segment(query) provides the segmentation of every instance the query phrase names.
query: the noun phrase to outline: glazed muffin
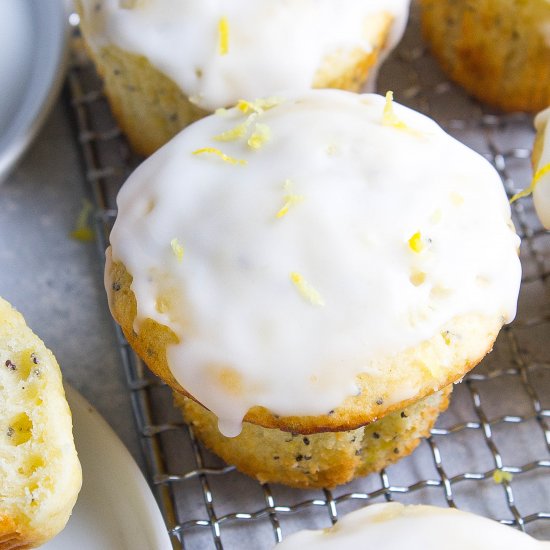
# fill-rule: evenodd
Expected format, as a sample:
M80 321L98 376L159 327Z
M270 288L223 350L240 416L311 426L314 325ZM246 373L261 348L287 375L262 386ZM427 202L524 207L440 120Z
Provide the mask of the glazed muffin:
M23 317L0 297L0 550L37 548L63 529L71 513L81 486L81 469L73 441L71 414L65 397L60 370L53 355L25 324Z
M531 186L527 191L532 191L535 208L541 222L546 229L550 230L550 122L550 108L547 109L538 114L535 120L535 125L537 132L533 154L534 177Z
M381 97L325 89L248 103L206 118L189 127L139 167L122 188L118 198L119 213L112 232L106 271L106 286L113 314L129 341L152 370L178 392L197 401L216 415L221 433L231 437L240 433L243 420L255 425L303 435L354 430L408 407L462 378L490 350L502 324L513 319L520 281L519 240L511 226L509 205L496 172L488 162L443 132L432 120ZM414 440L427 431L433 416L419 422Z
M214 2L201 0L78 0L77 4L81 18L81 26L90 54L105 82L105 89L114 113L136 151L147 156L166 142L187 124L218 108L234 105L238 100L266 96L283 89L301 90L313 87L359 90L369 78L374 79L377 68L402 35L408 15L409 0L290 0L283 2L268 0L239 0L228 3L222 9Z
M406 548L410 550L438 550L442 548L449 550L485 550L489 549L508 550L541 550L550 548L550 542L540 542L520 531L481 516L451 508L442 508L424 505L405 505L395 502L369 505L340 519L332 528L315 531L302 531L292 535L276 546L277 550L294 550L323 549L353 550L367 546L395 550Z
M550 1L542 0L421 0L423 33L434 54L449 77L461 85L476 98L507 111L538 111L550 104Z

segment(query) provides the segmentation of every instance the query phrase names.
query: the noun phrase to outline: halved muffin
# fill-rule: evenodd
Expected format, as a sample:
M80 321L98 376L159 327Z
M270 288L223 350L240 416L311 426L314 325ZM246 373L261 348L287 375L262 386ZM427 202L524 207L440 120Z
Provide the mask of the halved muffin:
M4 300L0 298L0 549L6 550L38 547L61 531L69 518L81 486L81 469L73 441L71 414L65 398L60 369L53 355L26 325L23 317Z

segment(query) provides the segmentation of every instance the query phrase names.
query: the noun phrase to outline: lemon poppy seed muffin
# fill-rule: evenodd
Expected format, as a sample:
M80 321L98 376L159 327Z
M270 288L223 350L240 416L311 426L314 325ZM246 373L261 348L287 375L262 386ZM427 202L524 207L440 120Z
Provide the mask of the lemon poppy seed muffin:
M496 172L488 162L443 132L432 120L374 94L361 95L325 89L244 103L191 125L139 167L121 189L106 269L106 286L113 314L129 341L152 370L181 394L193 399L217 416L219 429L226 437L240 434L243 420L261 427L304 435L355 430L414 404L462 378L490 350L502 325L514 317L520 278L519 241L511 223L509 205ZM431 420L427 419L410 438L416 440ZM429 406L443 409L443 399Z
M421 0L423 33L434 54L449 77L461 85L476 98L507 111L538 111L550 104L550 2L543 0Z
M219 108L235 104L239 99L266 96L283 89L299 90L314 87L333 87L358 91L369 77L373 79L379 65L401 37L408 16L409 0L235 0L224 5L208 0L78 0L81 26L90 53L105 83L105 89L115 115L134 148L147 156L167 141L187 124Z
M535 174L533 180L534 189L532 190L535 208L542 225L548 230L550 230L550 106L535 117L535 127L537 131L533 153L533 165Z
M370 505L345 516L329 529L314 531L301 531L291 535L276 546L277 550L309 550L314 548L320 550L353 550L357 548L378 547L388 550L438 550L442 548L449 550L485 550L489 549L508 550L549 550L550 542L538 541L523 532L490 519L453 508L443 508L425 505L405 505L395 502Z
M0 298L0 550L37 548L63 529L71 513L81 486L81 469L73 441L71 414L66 401L59 368L53 355L26 325L23 317L4 300Z

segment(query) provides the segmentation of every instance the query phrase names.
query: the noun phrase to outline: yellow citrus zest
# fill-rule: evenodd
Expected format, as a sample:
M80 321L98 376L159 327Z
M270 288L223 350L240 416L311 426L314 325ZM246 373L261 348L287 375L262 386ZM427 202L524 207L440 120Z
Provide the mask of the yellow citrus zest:
M513 474L509 472L501 470L502 469L498 469L496 470L495 470L492 477L493 477L493 481L498 484L500 484L504 482L504 481L511 482L513 478Z
M284 184L284 189L286 193L283 198L284 198L285 202L282 208L277 212L276 217L281 218L287 214L291 206L303 201L304 197L301 195L293 194L291 191L293 183L289 178Z
M212 154L216 155L222 159L223 161L233 165L246 165L248 161L241 159L236 159L225 154L218 149L211 147L206 147L193 151L192 155L208 154Z
M218 135L213 138L214 140L219 141L235 141L246 135L250 122L249 123L249 119L233 128Z
M275 97L271 97L267 98L261 98L251 102L243 99L239 100L236 106L239 110L245 114L251 111L260 114L277 106L283 101L279 98Z
M82 206L75 223L75 228L70 234L71 238L84 242L94 240L94 233L92 228L89 223L91 215L93 211L93 205L89 200L85 199L82 204Z
M424 243L420 232L416 232L408 241L409 247L416 253L421 253L424 248Z
M302 297L310 303L315 306L324 306L325 303L318 291L313 288L307 281L305 281L301 274L293 271L290 275L291 282L295 285Z
M413 270L409 278L410 282L415 286L420 286L425 283L426 277L426 273L422 271L417 270Z
M236 103L236 108L238 109L245 114L249 112L250 109L251 111L251 103L245 100L239 100L237 104Z
M385 98L386 98L386 102L384 107L383 114L382 124L385 126L391 126L401 130L409 130L409 128L404 122L399 119L395 113L393 105L393 91L387 91Z
M156 310L160 313L162 314L167 313L170 309L170 305L168 301L164 298L160 297L156 300L155 306Z
M510 203L512 203L519 199L530 195L535 189L537 185L544 175L550 172L550 162L540 168L536 171L530 184L528 187L514 195L510 200Z
M220 19L218 24L219 42L219 55L226 55L229 51L229 24L227 19L225 16Z
M255 125L253 134L250 137L247 142L250 148L257 150L261 148L264 144L270 140L271 136L271 131L269 126L265 124L257 123Z
M179 263L183 260L184 252L184 248L181 244L177 238L173 238L170 243L173 253Z

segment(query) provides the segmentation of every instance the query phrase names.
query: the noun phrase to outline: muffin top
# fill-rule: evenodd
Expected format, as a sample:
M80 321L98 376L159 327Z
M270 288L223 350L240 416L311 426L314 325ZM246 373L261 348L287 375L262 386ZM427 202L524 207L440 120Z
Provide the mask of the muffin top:
M501 550L530 549L550 549L550 542L540 542L517 530L480 516L455 509L423 505L408 505L393 502L371 505L347 515L331 528L317 531L302 531L291 536L275 548L279 550L337 549L342 550L361 548L382 548L389 550L405 548L409 550L438 550L442 548L449 550L484 550L492 548Z
M112 259L123 264L133 279L131 288L137 300L136 333L147 318L172 329L180 343L166 349L169 368L182 387L218 416L224 433L238 433L240 421L251 406L260 405L279 415L323 415L359 391L356 375L367 372L380 379L391 375L381 361L435 336L447 345L467 347L442 328L456 317L474 314L501 324L514 318L520 279L519 240L511 224L509 205L496 171L486 160L449 136L432 120L380 96L325 90L253 102L240 102L236 108L220 111L190 126L141 165L122 188L118 197L119 214L111 234ZM407 400L418 394L412 378L400 377L400 383L385 396L386 403ZM496 334L462 362L480 360ZM454 358L437 357L438 368ZM414 359L417 371L426 366Z
M260 97L284 89L300 90L312 87L316 73L327 56L358 49L367 53L371 52L377 36L376 27L385 23L387 15L392 19L391 31L385 45L386 52L398 42L405 28L410 0L233 0L222 5L215 0L79 0L86 22L86 36L93 48L100 49L104 46L115 45L123 50L144 56L159 70L171 78L196 105L207 110L235 104L240 98Z
M535 160L535 178L538 180L533 191L533 198L536 211L544 227L550 230L550 107L537 115L535 119L535 125L538 132L538 136L539 144L537 148L537 157Z

